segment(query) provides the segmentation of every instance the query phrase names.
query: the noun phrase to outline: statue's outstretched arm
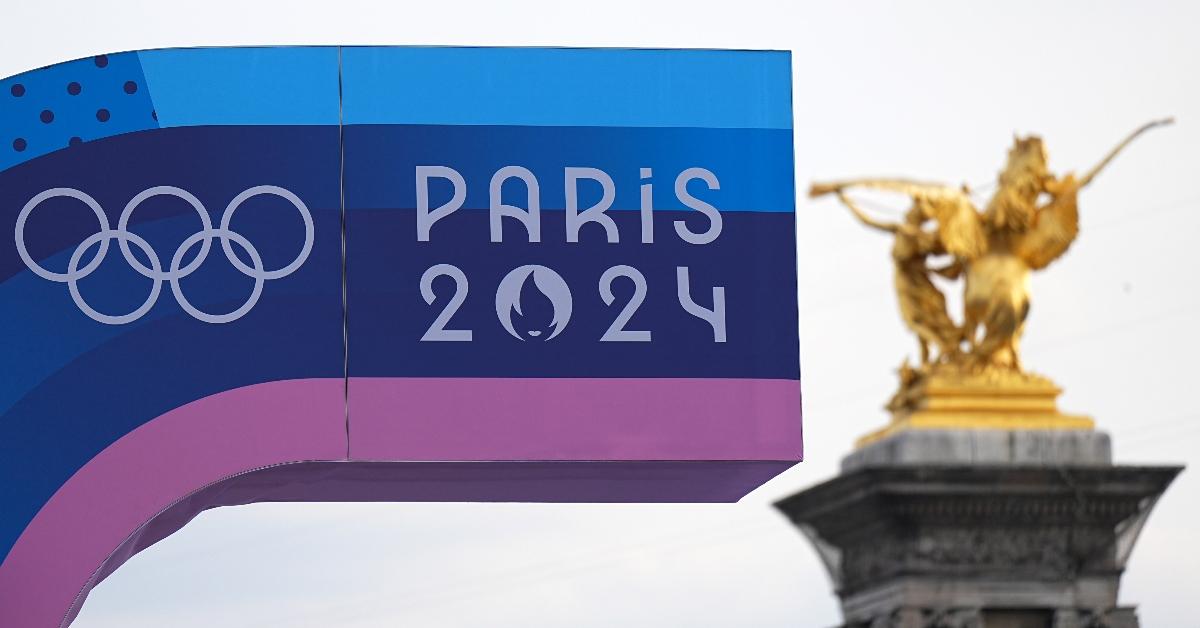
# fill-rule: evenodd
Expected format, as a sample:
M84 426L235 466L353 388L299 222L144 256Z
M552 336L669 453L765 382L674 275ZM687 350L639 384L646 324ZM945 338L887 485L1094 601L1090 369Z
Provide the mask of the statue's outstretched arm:
M843 191L837 189L836 193L840 201L849 208L854 215L864 224L868 226L885 232L894 233L900 229L899 223L887 223L874 219L865 212L851 199L845 195Z
M1173 124L1175 118L1167 118L1153 121L1143 125L1134 131L1115 147L1094 167L1079 180L1079 187L1084 187L1090 183L1116 156L1121 151L1140 135L1149 130L1156 127Z

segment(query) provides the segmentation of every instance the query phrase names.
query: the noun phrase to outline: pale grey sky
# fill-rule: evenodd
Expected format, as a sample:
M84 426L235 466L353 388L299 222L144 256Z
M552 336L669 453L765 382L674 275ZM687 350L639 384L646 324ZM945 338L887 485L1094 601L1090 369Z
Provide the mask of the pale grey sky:
M1063 409L1092 415L1113 437L1120 462L1200 464L1200 415L1194 393L1200 342L1196 272L1200 269L1200 191L1194 183L1200 161L1200 6L1187 2L678 2L430 2L418 3L105 0L101 2L6 2L0 9L4 38L0 76L96 53L155 47L262 44L427 44L773 48L793 50L797 184L802 191L812 179L869 174L900 174L976 184L992 180L1014 131L1043 134L1055 169L1085 169L1125 133L1146 120L1173 113L1180 123L1139 140L1081 197L1083 233L1067 256L1034 278L1033 311L1025 343L1025 364L1064 385ZM480 505L466 504L260 505L208 512L174 536L136 557L93 592L75 625L81 628L500 626L754 627L827 626L838 621L836 602L817 559L798 533L769 507L770 501L830 477L855 437L886 420L881 407L895 385L893 369L916 349L895 314L886 238L862 229L833 201L813 203L801 195L798 207L802 360L807 461L734 505ZM1144 625L1169 628L1194 623L1197 499L1199 485L1193 468L1180 477L1153 514L1125 577L1122 600L1139 604Z

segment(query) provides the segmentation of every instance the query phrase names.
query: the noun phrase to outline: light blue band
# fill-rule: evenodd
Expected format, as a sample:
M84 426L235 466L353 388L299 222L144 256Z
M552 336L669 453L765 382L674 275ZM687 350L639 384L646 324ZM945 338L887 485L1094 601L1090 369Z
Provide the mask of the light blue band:
M345 47L342 62L346 124L408 124L667 127L792 129L790 53L773 51L666 50L534 48L409 48Z
M170 49L144 51L137 53L162 127L218 125L338 125L338 47L264 47L259 48L226 48Z

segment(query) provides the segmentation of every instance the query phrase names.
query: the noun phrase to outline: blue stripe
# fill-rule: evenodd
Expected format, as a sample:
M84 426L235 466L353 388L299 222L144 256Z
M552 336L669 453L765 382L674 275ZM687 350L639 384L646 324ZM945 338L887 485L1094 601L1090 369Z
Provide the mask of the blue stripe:
M341 50L347 124L525 125L791 129L790 52L759 51L496 48L349 47ZM23 95L0 94L13 109L0 116L11 136L0 145L0 168L64 147L72 136L88 139L148 128L211 125L338 125L339 47L268 47L153 50L105 57L106 68L100 68L91 58L38 70L3 81L6 92L14 88ZM68 95L67 85L74 80L83 84L82 94ZM55 112L55 122L45 124L39 119L44 108ZM112 114L103 122L93 119L101 107ZM112 85L95 83L95 76L114 77ZM138 91L124 94L125 81L131 81ZM120 95L96 102L97 94ZM19 139L20 152L8 146Z
M792 129L790 61L789 52L759 51L501 48L343 48L345 123L349 124L407 124L678 127Z
M690 167L708 168L719 179L720 190L710 190L700 181L693 182L688 191L724 212L794 212L794 196L791 130L747 129L481 126L353 125L345 130L347 202L354 208L416 208L415 166L422 165L449 166L463 175L466 185L465 209L489 208L489 183L494 173L504 166L517 165L530 169L539 182L543 210L562 210L565 205L565 167L599 168L613 179L615 187L614 211L640 209L640 184L652 183L655 210L688 209L675 195L674 178ZM526 191L521 183L505 185L505 202L526 207ZM599 200L599 186L593 181L580 186L580 203L583 208ZM450 185L440 180L431 183L431 202L439 204L449 199ZM650 169L651 177L641 178L642 167Z
M336 47L266 47L249 48L166 49L138 52L142 66L162 127L212 125L338 125L338 51Z
M610 214L622 238L609 244L600 225L585 225L576 244L564 242L564 212L542 213L542 242L531 244L519 226L508 224L503 243L490 242L486 215L455 213L436 226L429 242L416 242L412 230L416 214L411 210L367 210L353 207L347 214L348 332L351 376L488 377L680 377L795 379L799 378L794 215L780 212L738 212L725 215L719 238L701 246L685 243L676 235L673 222L683 220L696 232L708 226L696 212L656 212L653 245L640 242L640 215L631 211ZM497 317L496 292L506 273L523 264L542 264L561 274L572 296L573 312L561 335L548 342L518 340L508 334ZM445 328L473 330L472 342L423 342L419 339L455 291L450 279L441 277L433 287L439 300L428 306L420 294L420 273L438 263L454 264L469 277L464 299ZM648 291L625 328L652 331L652 342L599 342L633 292L632 283L624 278L611 286L617 300L610 306L601 299L598 283L604 271L618 263L634 267L644 276ZM716 343L710 325L684 311L678 299L676 265L690 268L690 292L697 303L713 307L712 287L724 287L727 341ZM516 328L548 329L555 306L535 291L521 293L521 313L512 317Z

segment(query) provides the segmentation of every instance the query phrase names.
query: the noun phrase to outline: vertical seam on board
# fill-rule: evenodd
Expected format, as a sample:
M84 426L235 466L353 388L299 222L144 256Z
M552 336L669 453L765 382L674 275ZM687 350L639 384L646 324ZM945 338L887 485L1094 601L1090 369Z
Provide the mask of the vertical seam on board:
M344 110L342 54L343 47L339 45L337 49L338 83L338 128L339 174L341 272L342 337L343 345L343 401L346 443L345 458L350 459L350 428L349 383L348 360L349 351L348 338L347 259L347 216L345 198L345 155Z

